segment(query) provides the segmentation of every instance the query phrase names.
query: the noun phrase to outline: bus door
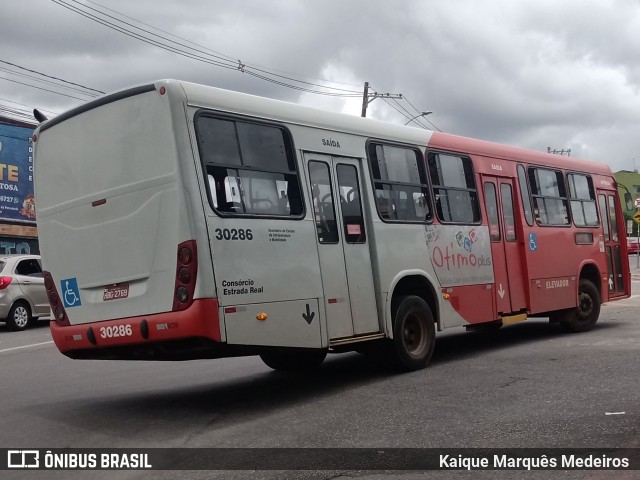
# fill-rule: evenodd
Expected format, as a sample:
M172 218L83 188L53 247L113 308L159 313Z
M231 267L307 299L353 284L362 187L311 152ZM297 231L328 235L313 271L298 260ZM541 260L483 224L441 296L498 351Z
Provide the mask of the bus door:
M304 156L309 176L309 185L317 234L318 248L328 330L330 340L370 333L376 333L380 331L378 319L369 246L369 237L366 230L362 200L362 168L359 160L336 157L306 152Z
M604 234L604 238L600 243L606 254L608 269L608 281L609 297L613 297L625 295L627 290L624 279L628 277L624 274L620 242L623 237L620 232L621 226L617 220L616 211L618 200L618 192L598 190L598 202Z
M491 243L495 280L497 311L504 314L514 312L518 312L526 309L525 282L523 276L522 257L523 233L517 227L515 216L514 195L514 179L501 177L496 177L483 175L483 186Z

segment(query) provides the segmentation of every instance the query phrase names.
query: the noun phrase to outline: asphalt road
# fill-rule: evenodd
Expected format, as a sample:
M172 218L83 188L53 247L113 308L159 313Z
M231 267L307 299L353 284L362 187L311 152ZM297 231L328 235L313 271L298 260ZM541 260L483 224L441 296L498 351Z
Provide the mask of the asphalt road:
M540 447L640 447L640 391L638 384L640 365L640 295L604 306L596 329L584 334L566 334L544 320L531 319L488 335L457 330L438 336L435 355L428 370L399 375L358 354L330 355L317 375L301 377L273 372L255 357L173 363L74 361L59 354L51 341L46 323L25 332L10 332L0 325L0 448L215 447ZM513 471L463 472L20 472L2 472L2 478L135 478L382 478L526 478L616 478L639 478L640 472L517 472ZM633 286L640 291L640 274Z

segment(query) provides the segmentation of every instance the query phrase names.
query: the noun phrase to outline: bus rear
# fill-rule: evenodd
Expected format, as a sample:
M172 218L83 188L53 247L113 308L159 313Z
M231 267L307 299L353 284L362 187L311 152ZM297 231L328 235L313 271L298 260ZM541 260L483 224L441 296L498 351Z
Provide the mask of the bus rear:
M194 161L189 146L175 131L186 127L180 95L168 96L165 86L147 85L103 97L44 123L35 132L35 185L38 208L38 229L45 271L45 283L53 311L52 335L60 351L73 358L179 358L190 355L220 338L211 267L200 263L210 255L205 228L195 227L204 223L194 168L180 168L181 161Z

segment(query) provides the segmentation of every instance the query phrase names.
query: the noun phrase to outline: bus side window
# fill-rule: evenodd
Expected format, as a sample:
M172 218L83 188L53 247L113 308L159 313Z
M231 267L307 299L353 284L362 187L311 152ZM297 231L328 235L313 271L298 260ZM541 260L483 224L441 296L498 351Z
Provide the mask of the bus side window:
M196 114L195 123L200 155L208 176L208 184L212 206L217 212L229 215L285 216L301 218L304 210L292 141L288 131L282 127L227 118L217 118L210 112Z
M540 225L569 225L568 204L564 179L562 172L543 168L533 167L529 167L529 180L536 213L536 222Z
M586 175L572 173L567 175L567 179L569 184L570 204L573 219L575 226L584 227L588 226L595 227L599 226L596 204L596 198L591 177Z
M530 197L529 194L529 189L527 183L526 175L524 167L520 163L517 167L518 180L519 184L520 193L526 221L529 226L533 226L533 216Z
M380 218L387 221L401 222L430 222L432 218L426 177L422 156L419 150L403 146L377 144L372 142L368 148L368 158L375 191L376 205Z
M366 240L365 228L359 192L359 188L357 171L355 167L351 165L338 164L336 170L339 188L346 193L340 195L341 207L343 222L344 235L347 243L364 243Z
M329 165L323 162L315 161L309 161L308 165L310 182L312 186L312 202L319 244L333 244L338 243L339 237L335 213L334 200L329 170Z
M499 219L497 201L497 196L495 186L492 182L486 182L484 185L485 201L485 205L487 212L487 216L491 241L495 242L501 240L501 236Z
M456 155L431 152L428 156L428 164L436 202L436 213L440 221L444 223L469 223L474 224L480 222L481 218L477 192L476 190L472 163L469 158Z

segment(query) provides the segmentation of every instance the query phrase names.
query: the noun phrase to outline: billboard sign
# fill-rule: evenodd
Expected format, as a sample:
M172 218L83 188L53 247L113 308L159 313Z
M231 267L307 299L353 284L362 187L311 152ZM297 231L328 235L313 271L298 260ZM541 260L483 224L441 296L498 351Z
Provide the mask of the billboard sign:
M0 220L26 222L35 223L36 219L33 179L33 150L31 140L33 128L0 122Z

